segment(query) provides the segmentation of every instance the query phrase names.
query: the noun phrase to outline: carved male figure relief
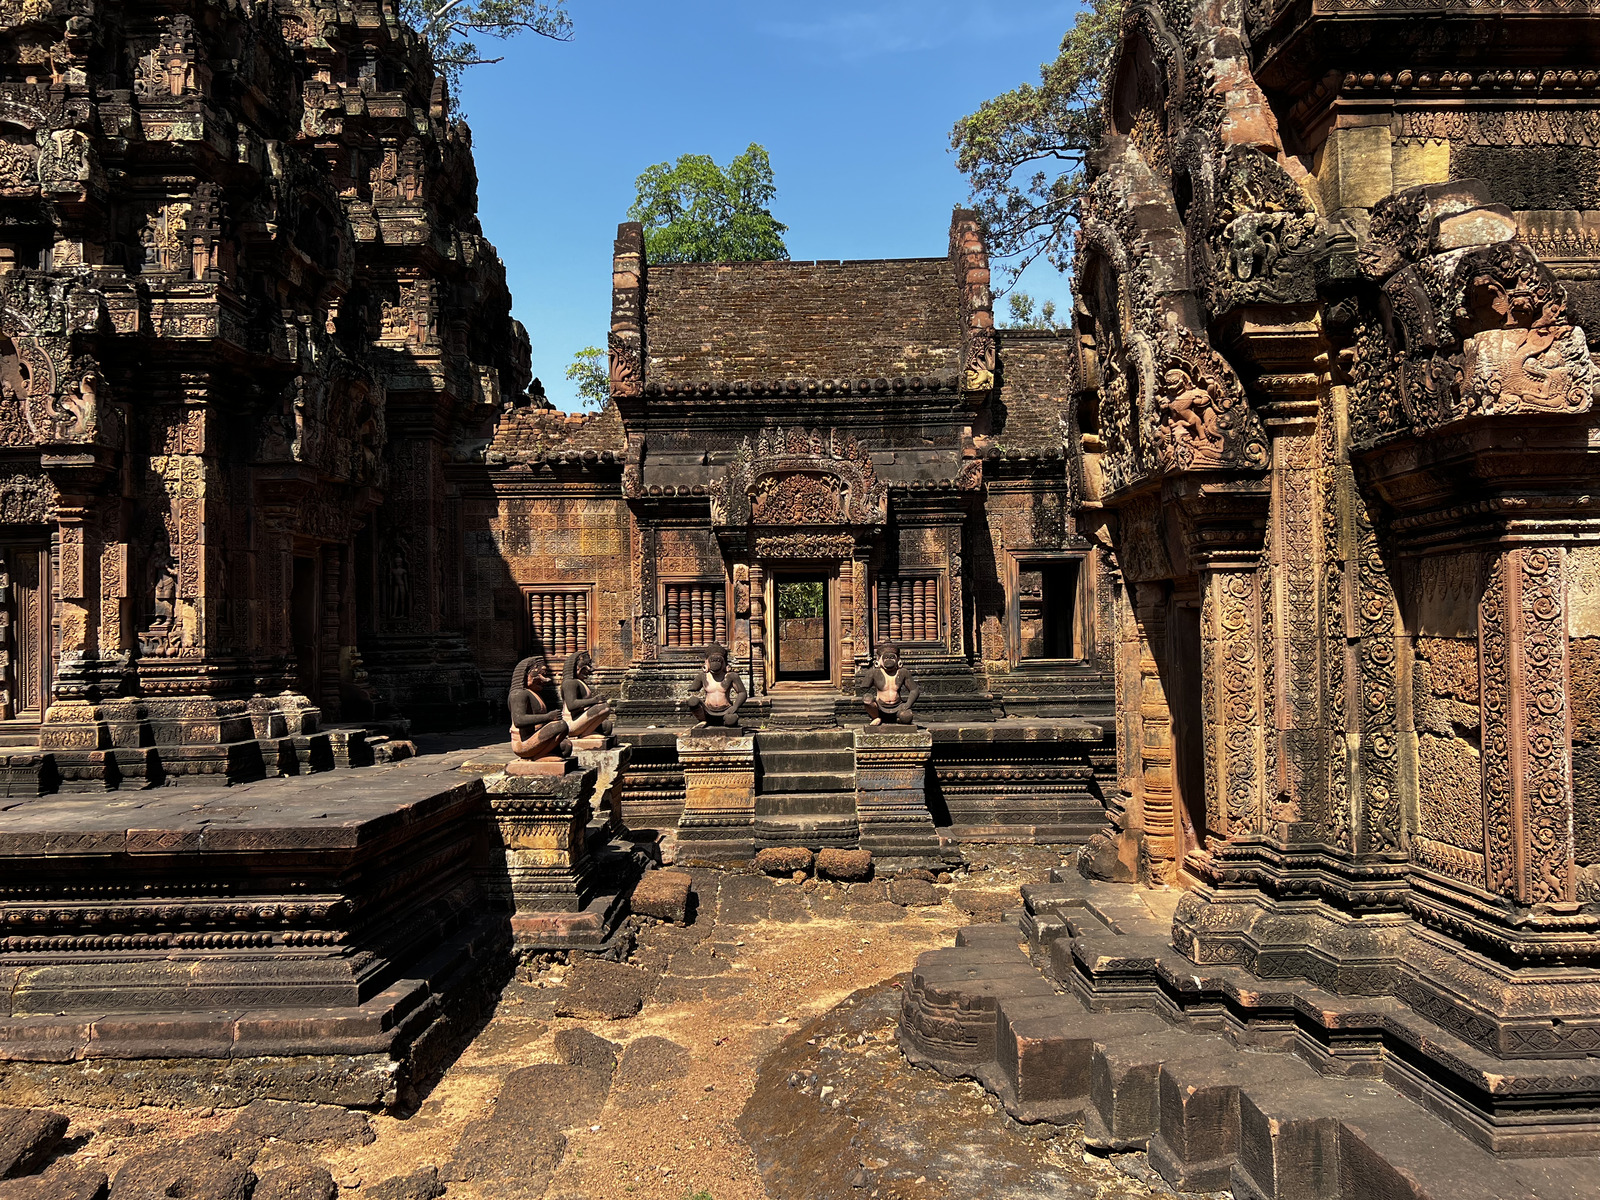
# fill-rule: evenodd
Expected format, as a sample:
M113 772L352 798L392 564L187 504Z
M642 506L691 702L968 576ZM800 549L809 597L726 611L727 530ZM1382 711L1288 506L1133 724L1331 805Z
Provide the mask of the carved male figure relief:
M727 651L721 645L712 645L707 652L700 689L688 697L686 702L697 721L715 729L722 729L734 732L739 730L738 712L748 696L739 673L729 668Z
M869 694L863 695L863 701L870 718L869 725L877 726L886 722L915 725L914 705L921 691L908 668L901 663L897 647L892 643L884 643L879 648L878 663L858 681Z
M605 698L593 692L588 682L594 671L594 663L588 651L580 651L569 655L565 661L560 688L562 715L574 739L598 733L608 736L613 730L612 710Z
M511 737L513 752L521 759L535 759L565 756L570 749L567 724L562 718L560 708L553 702L553 681L547 659L541 654L524 659L516 666L508 699L511 721Z

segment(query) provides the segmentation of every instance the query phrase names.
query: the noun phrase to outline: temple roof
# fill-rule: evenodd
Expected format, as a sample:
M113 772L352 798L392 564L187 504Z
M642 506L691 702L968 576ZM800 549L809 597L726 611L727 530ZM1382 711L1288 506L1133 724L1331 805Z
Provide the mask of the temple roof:
M626 447L626 438L615 405L610 403L598 413L569 414L546 405L532 405L511 409L498 420L490 447L491 461L501 456L507 459L528 461L543 458L549 454L592 451L596 453L611 451L619 455Z
M948 257L935 258L804 262L778 261L649 265L645 308L646 382L718 380L745 381L790 378L911 377L961 369L962 356L960 292Z

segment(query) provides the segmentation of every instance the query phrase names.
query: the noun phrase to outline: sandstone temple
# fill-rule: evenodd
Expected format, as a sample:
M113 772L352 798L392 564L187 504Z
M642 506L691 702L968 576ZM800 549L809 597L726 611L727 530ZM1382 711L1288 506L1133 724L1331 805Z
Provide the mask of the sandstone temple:
M912 1061L985 1083L1018 1121L1082 1122L1091 1149L1140 1149L1172 1187L1266 1197L1585 1195L1600 1141L1600 368L1600 18L1583 2L1135 1L1126 6L1081 210L1070 329L997 328L983 223L960 207L920 259L651 264L639 224L619 225L611 259L610 400L598 414L566 415L543 398L496 252L480 229L470 133L392 0L13 0L0 6L0 739L0 982L0 1087L24 1098L105 1098L111 1069L160 1104L270 1097L401 1108L449 1061L522 952L613 946L649 841L688 862L747 864L760 849L870 850L881 871L949 866L974 842L1060 845L1053 882L1024 889L1016 912L920 959L905 988L899 1042ZM539 656L580 686L612 715L543 776L501 770L510 751L407 761L415 732L507 725L506 691ZM916 683L915 720L869 725L860 687L890 646ZM718 646L747 697L730 728L710 729L685 707ZM1423 1132L1387 1141L1373 1113ZM1142 894L1175 898L1156 920Z

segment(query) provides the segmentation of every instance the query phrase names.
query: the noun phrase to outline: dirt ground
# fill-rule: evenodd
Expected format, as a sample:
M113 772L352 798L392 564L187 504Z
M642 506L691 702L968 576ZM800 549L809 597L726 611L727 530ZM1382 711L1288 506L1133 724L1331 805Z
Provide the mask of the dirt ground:
M1069 1130L1051 1138L1013 1124L979 1088L908 1067L893 1042L899 980L921 952L950 944L958 928L1017 906L1019 886L1045 877L1061 856L1050 847L965 847L972 868L907 905L891 903L887 883L841 884L695 869L697 913L687 928L638 920L636 947L625 965L596 968L549 958L524 962L486 1026L409 1117L375 1116L371 1145L318 1148L344 1196L384 1190L391 1179L433 1165L460 1200L543 1194L546 1200L606 1200L632 1196L682 1200L752 1200L769 1195L789 1197L1089 1197L1099 1200L1150 1195L1150 1189L1108 1163L1085 1159ZM549 1174L513 1180L493 1170L462 1170L464 1133L487 1129L508 1074L531 1065L558 1062L557 1034L583 1028L618 1046L620 1059L600 1107L563 1129L541 1161ZM231 1113L75 1112L73 1133L87 1138L75 1158L116 1174L118 1159L165 1140L227 1127ZM643 1002L635 1014L614 1019L559 1014L628 1008ZM761 1160L739 1131L741 1122L762 1144ZM269 1143L255 1169L271 1164L275 1146ZM757 1089L763 1060L771 1067Z

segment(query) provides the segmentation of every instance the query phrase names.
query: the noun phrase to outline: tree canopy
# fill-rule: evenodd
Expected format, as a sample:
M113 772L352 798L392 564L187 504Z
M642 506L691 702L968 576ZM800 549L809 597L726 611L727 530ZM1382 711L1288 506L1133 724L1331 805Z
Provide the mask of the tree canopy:
M1052 331L1066 328L1065 323L1057 320L1057 310L1054 301L1045 299L1036 311L1034 298L1027 292L1016 290L1007 295L1009 319L1001 324L1002 328Z
M708 155L683 154L673 163L662 162L649 167L637 178L637 197L627 215L643 224L647 260L653 263L789 259L783 236L788 227L774 219L769 207L777 194L767 150L753 142L744 153L733 158L724 170Z
M950 132L958 168L969 180L976 206L987 224L991 257L1005 262L1001 269L1011 283L1040 256L1063 271L1070 266L1079 195L1084 185L1087 154L1099 141L1104 121L1101 100L1114 59L1124 0L1089 0L1063 39L1055 61L1042 65L1040 85L1025 84L983 103L977 112L961 119Z
M573 362L566 369L566 378L574 383L580 404L586 409L599 409L604 407L609 398L609 365L607 351L597 346L588 346L576 352Z
M573 37L573 24L562 0L547 3L540 0L400 0L400 17L424 37L432 51L436 68L447 77L453 92L465 67L498 62L500 57L486 57L474 40L477 36L503 40L527 31L555 40L566 41Z

